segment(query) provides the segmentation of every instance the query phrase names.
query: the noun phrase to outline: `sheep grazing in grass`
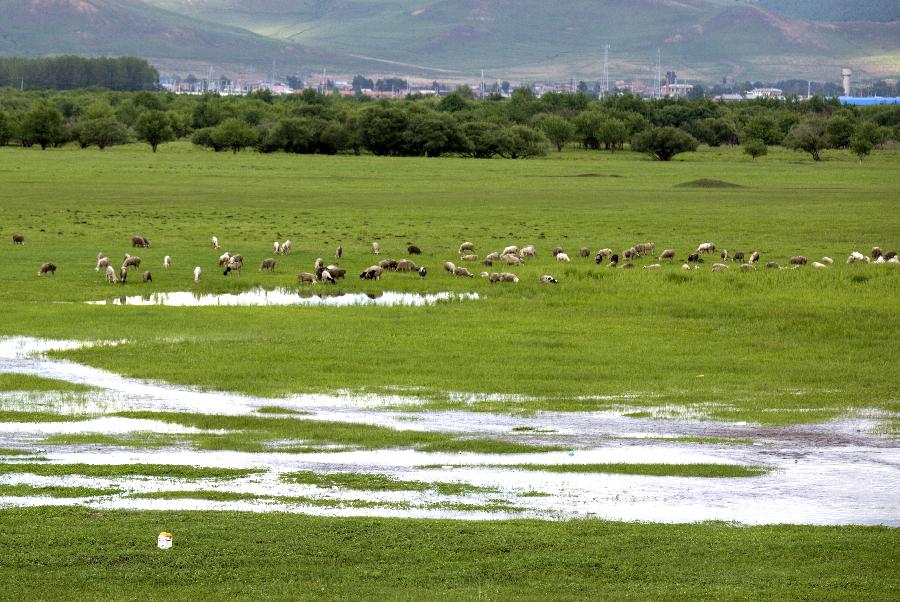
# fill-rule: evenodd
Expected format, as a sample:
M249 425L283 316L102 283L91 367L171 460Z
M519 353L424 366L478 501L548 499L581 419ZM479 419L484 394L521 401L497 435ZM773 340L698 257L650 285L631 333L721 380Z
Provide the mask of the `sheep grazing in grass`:
M217 251L220 247L219 238L218 240L217 236L212 236L211 239L211 248Z
M823 257L822 256L821 263L831 266L834 262L833 259L827 256Z
M478 261L479 258L478 255L472 254L468 254L460 257L460 261Z
M776 262L772 261L765 263L765 267L771 269L781 269L780 265Z
M164 269L168 269L172 266L172 261L170 256L166 255L163 261L163 265Z
M619 258L618 254L611 254L608 266L610 268L614 268L618 265Z
M474 243L470 242L463 242L459 247L458 254L462 255L468 251L474 251L475 247Z
M234 254L229 261L229 263L232 262L239 262L243 263L244 259L242 255L240 254Z
M381 279L380 278L384 271L382 267L375 265L369 267L364 270L359 275L360 279L373 280Z
M454 271L454 275L460 277L474 277L474 275L467 269L463 267L457 267Z
M480 274L481 277L486 279L490 276L488 272L484 271L483 270Z
M345 268L341 268L334 266L328 266L326 269L332 276L335 279L345 278L346 272L347 271Z
M109 267L110 263L109 259L101 254L97 259L95 270L99 272L102 269Z
M571 261L569 257L566 253L561 252L556 255L556 260L559 262L569 262Z
M420 279L424 279L426 277L427 273L427 268L424 266L420 266L417 271L420 277Z
M597 251L596 255L604 257L610 257L613 253L613 251L609 248L604 248Z
M290 253L292 249L292 244L291 240L288 239L283 242L281 246L281 254L284 255L290 254Z
M560 253L564 252L563 248L559 246L557 246L552 249L551 253L554 257Z
M815 261L811 263L811 267L815 269L820 269L828 267L825 264Z
M417 268L416 264L410 260L406 259L398 261L395 270L398 271L415 271Z
M690 264L687 263L683 263L681 267L682 270L690 270L692 269Z
M125 266L121 266L119 270L119 280L120 284L124 285L126 282L128 274L127 268Z
M152 275L150 271L145 271L142 276L142 282L146 283L148 282L152 282Z
M653 270L657 270L661 269L661 264L657 263L653 264L643 266L643 269Z
M456 266L453 262L447 261L443 263L443 268L446 272L451 273L452 273L456 270Z
M896 251L889 251L883 255L888 262L892 259L897 258L897 255L898 256Z
M377 255L380 254L380 244L377 242L373 242L371 246L372 253Z
M889 259L888 258L887 263L892 264L900 264L900 257L899 257L895 255Z
M420 248L418 246L414 245L409 245L407 248L407 253L410 255L420 255L422 252Z
M638 253L636 247L632 247L627 249L622 252L622 259L631 259L637 257Z
M500 260L501 256L501 253L497 252L492 252L485 257L485 261L496 261Z
M634 263L628 262L621 266L620 269L633 269L636 267Z
M789 263L792 265L796 265L798 266L802 265L806 265L808 261L806 257L802 256L794 256L790 258Z
M588 258L590 255L590 251L587 247L583 247L579 250L579 254L581 258Z
M675 250L671 249L665 249L659 257L660 261L666 260L670 260L670 261L675 259L676 254Z
M647 241L647 242L638 244L633 247L636 251L638 256L643 256L644 254L652 252L655 248L655 243Z
M281 254L281 246L280 242L276 240L273 244L273 255L277 255Z
M14 244L17 245L25 245L26 243L25 237L22 235L17 233L12 235L12 239Z
M848 257L846 264L860 263L864 263L868 264L871 260L858 251L853 251Z
M602 254L598 253L595 256L595 263L598 265L602 264L604 257Z
M107 265L105 270L106 274L106 281L109 283L116 283L116 277L115 270L111 265Z
M150 243L148 239L142 236L132 236L132 247L150 248Z
M500 258L504 261L509 265L524 265L524 261L521 258L514 254L506 254Z
M521 249L519 253L520 257L536 257L536 247L533 245L527 245Z
M756 269L756 266L752 264L748 263L741 263L740 268L741 270L746 271Z
M758 251L754 251L751 255L749 261L749 262L754 264L758 262L760 257L760 255Z
M258 272L265 270L272 272L274 272L275 266L276 266L276 262L274 258L265 258L261 263L259 267Z
M329 284L334 284L336 283L335 279L328 270L322 269L319 274L319 280L324 283Z
M335 251L335 260L340 260L342 256L343 251L342 246L338 246Z
M231 254L229 252L225 252L219 257L218 262L219 267L222 267L228 263L231 258Z
M202 271L200 266L196 266L193 271L193 282L195 283L199 283L201 278L201 275Z
M320 269L324 267L324 259L320 257L315 260L314 265L314 271L318 271Z
M743 263L744 261L745 256L744 252L738 251L739 252L735 252L732 258L732 261L740 263Z
M715 252L716 248L715 243L706 242L708 243L703 243L699 245L696 251L698 253L703 253L707 254Z
M886 263L886 261L882 255L880 255L875 259L873 263L876 264L882 264Z
M140 267L141 262L141 258L137 256L133 256L126 254L123 262L122 267L127 268L132 267L136 268L136 269Z
M394 259L384 259L377 264L385 270L395 271L398 265L398 261Z
M499 273L499 282L505 282L518 283L520 278L514 274L506 272Z
M519 247L515 245L509 245L504 248L500 255L516 255L519 251Z
M551 275L545 275L547 274L540 276L540 283L545 284L558 284L558 280Z
M712 271L717 271L715 272L722 271L728 269L728 265L721 263L714 263L712 266Z
M729 256L728 251L729 250L725 249L721 252L720 256L723 261L727 261Z
M315 274L308 272L300 272L298 275L298 282L301 284L307 283L316 284L316 279Z
M242 268L243 261L239 259L235 255L229 262L224 270L223 275L227 276L233 272L235 272L240 276Z
M690 254L687 259L687 263L702 263L703 259L700 257L698 252L697 252Z
M880 246L873 246L871 250L871 257L878 259L877 258L883 255L883 252Z

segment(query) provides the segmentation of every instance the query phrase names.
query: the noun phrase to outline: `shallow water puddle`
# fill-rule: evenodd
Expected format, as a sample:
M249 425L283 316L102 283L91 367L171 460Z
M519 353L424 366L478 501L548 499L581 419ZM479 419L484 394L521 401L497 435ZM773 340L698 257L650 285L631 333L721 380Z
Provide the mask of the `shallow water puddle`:
M148 295L124 296L98 301L90 301L85 303L99 305L123 305L146 306L151 305L185 307L226 306L323 306L327 307L374 306L390 307L397 306L423 306L456 301L475 300L479 299L478 293L461 293L441 292L428 294L408 293L386 291L378 294L360 293L329 294L325 293L317 294L289 289L279 289L269 290L261 288L255 288L241 293L205 294L192 291L152 293Z
M107 417L83 422L9 423L0 424L0 446L38 452L51 463L124 464L174 464L206 467L266 469L266 474L220 483L174 483L171 478L101 479L0 473L0 484L35 483L41 485L118 486L127 493L99 498L51 501L95 507L285 511L335 515L417 516L436 518L504 518L511 515L550 519L587 517L664 522L723 520L747 523L870 524L900 525L900 445L896 440L870 435L882 413L864 411L838 421L778 428L686 418L675 420L626 417L627 408L594 412L539 412L528 416L452 411L412 412L402 410L418 401L401 395L298 395L280 400L206 391L127 378L73 362L49 359L41 354L53 349L73 349L83 343L19 337L0 339L0 372L30 374L100 387L101 391L88 394L88 405L103 413L123 409L177 411L256 416L260 407L271 406L310 412L281 418L330 420L566 447L568 451L527 454L424 453L411 450L333 451L299 454L277 452L251 453L174 448L132 449L100 444L41 445L42 437L53 434L150 432L162 435L189 432L178 425ZM281 473L304 470L385 474L400 480L461 483L497 489L497 493L436 496L419 492L351 491L285 483L279 479ZM738 464L771 468L769 475L744 478L699 478L618 474L521 471L510 465L566 463ZM170 491L174 488L271 496L324 498L331 506L273 500L143 499L128 494ZM76 411L83 398L42 392L0 395L2 409ZM680 441L679 436L752 440L753 445ZM39 497L2 497L0 506L37 504L48 499ZM522 509L514 512L500 507L504 504ZM10 456L0 464L20 461Z

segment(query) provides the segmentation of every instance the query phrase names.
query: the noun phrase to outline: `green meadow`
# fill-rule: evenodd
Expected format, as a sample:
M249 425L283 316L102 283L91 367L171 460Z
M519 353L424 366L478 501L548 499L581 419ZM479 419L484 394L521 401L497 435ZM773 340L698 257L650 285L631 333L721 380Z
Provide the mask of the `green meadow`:
M826 419L860 407L900 411L900 385L891 368L900 348L900 271L893 266L844 265L850 251L900 247L898 151L879 151L861 163L844 151L828 151L822 163L774 147L768 156L752 161L736 149L702 149L670 163L654 162L639 154L567 151L539 160L404 159L211 153L176 142L154 154L139 144L103 150L0 148L0 304L0 334L119 341L118 345L63 352L57 355L135 377L266 396L332 391L409 393L439 407L508 411L601 409L615 404L696 406L717 417L779 423ZM421 307L276 307L202 308L94 306L82 302L161 291L236 292L257 286L298 288L296 276L321 256L330 263L339 244L349 276L335 286L305 285L307 292L478 292L480 299ZM623 249L648 239L684 257L701 242L714 241L719 249L761 252L760 270L711 273L711 257L699 271L684 272L679 261L658 271L612 269L578 257L580 247ZM479 256L511 244L536 244L539 256L522 268L469 266L472 271L514 271L520 283L490 285L487 280L450 277L440 267L464 240L475 242ZM100 250L117 262L128 251L141 256L154 281L144 285L135 271L124 286L107 284L93 266ZM355 274L382 257L404 258L409 243L424 250L414 261L429 268L428 277L390 272L379 281L360 281ZM798 255L835 258L830 269L766 270L761 264ZM274 275L255 271L276 240L292 239L294 253L279 258ZM224 277L216 262L224 250L246 256L243 275ZM549 250L559 244L574 258L570 264L555 263ZM35 276L44 260L58 264L56 276ZM150 249L131 249L134 234L150 238ZM544 273L556 276L559 285L538 284ZM13 232L25 234L26 246L12 245ZM221 239L221 252L209 248L212 234ZM371 241L381 242L381 257L370 254ZM192 283L193 268L204 270L200 284ZM173 268L163 271L163 256L172 256ZM478 397L499 392L509 399Z
M845 265L849 252L900 249L900 150L878 151L861 163L844 151L827 151L822 163L773 147L766 157L751 161L738 149L702 149L662 164L637 154L566 151L537 160L408 159L214 153L176 142L153 153L141 144L106 149L0 149L0 334L111 342L52 355L138 378L274 398L306 393L385 394L417 398L406 410L458 409L500 413L613 410L638 418L686 416L785 425L877 411L885 433L896 436L900 401L896 362L900 349L900 265ZM0 509L0 579L5 597L29 599L874 599L897 599L898 530L883 527L739 526L722 523L674 525L601 521L465 521L313 516L279 513L104 510L49 507ZM442 433L313 420L274 399L252 416L225 416L155 411L112 411L116 417L150 419L202 430L198 433L57 433L0 448L0 498L115 496L121 489L65 483L70 479L171 478L198 482L197 491L152 491L125 495L149 504L195 500L284 502L320 512L410 510L410 503L258 495L201 488L261 476L265 469L155 464L57 464L33 456L71 446L119 446L163 454L168 446L220 452L408 449L449 452L517 453L561 448ZM359 292L476 292L480 298L418 307L164 307L84 303L159 292L235 293L255 288L288 288L308 294ZM282 473L281 481L332 490L492 495L493 488L452 482L428 482L339 469ZM0 374L0 404L18 394L76 398L63 416L44 406L0 405L1 422L83 421L93 415L76 404L91 388L37 377ZM629 474L665 480L687 476L750 482L770 469L760 465L599 463L578 465L510 465L511 469ZM441 269L464 240L474 242L481 256L510 244L536 244L539 256L520 267L469 265L476 278L453 278ZM641 258L633 271L593 263L598 248L624 249L646 240L677 251L678 261L657 271L640 269L656 260ZM734 251L762 253L758 270L711 272L712 256L697 270L683 271L680 262L703 241ZM381 258L405 258L407 244L419 245L428 274L388 273L379 281L361 281L355 275ZM135 271L124 285L108 285L93 263L101 250L117 265L126 252L140 255L154 282L143 284ZM340 244L348 277L334 286L297 284L318 256L331 263ZM799 255L836 260L829 269L771 270L761 265ZM440 501L433 506L450 511L518 511L509 501L488 499L489 506ZM278 257L275 274L256 271L276 240L293 240L293 254ZM247 258L242 275L224 277L216 259L225 250ZM492 284L477 275L482 270L516 272L519 283ZM679 437L687 445L752 443L727 437ZM173 550L156 550L154 537L162 530L174 532ZM549 253L558 244L573 260L558 264ZM132 235L150 238L150 249L131 249ZM59 266L54 276L35 275L46 260ZM542 274L555 275L559 285L540 285ZM24 234L27 245L12 245L12 233ZM529 490L521 498L550 496L544 490ZM544 432L517 426L513 436ZM204 272L198 285L191 280L195 265ZM373 240L381 243L381 257L370 254ZM220 251L209 248L213 234L223 243Z

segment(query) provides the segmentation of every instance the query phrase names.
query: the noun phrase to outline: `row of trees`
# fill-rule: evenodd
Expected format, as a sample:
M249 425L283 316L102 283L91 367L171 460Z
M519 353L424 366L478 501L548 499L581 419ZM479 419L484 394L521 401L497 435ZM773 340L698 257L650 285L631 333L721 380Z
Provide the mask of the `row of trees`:
M153 90L158 89L159 75L156 69L145 60L133 57L123 57L111 58L104 57L94 58L67 55L55 57L33 58L11 57L0 57L0 87L9 86L17 88L47 90L70 90L82 88L99 87L122 91Z
M103 148L135 138L148 142L153 148L172 139L189 137L196 144L218 151L252 147L262 152L320 153L361 152L392 156L534 157L575 143L589 150L617 151L629 146L665 161L702 143L712 146L742 144L749 155L758 156L775 144L806 151L818 160L824 148L851 148L862 156L889 139L900 140L900 106L851 108L818 98L804 103L772 100L721 105L703 101L669 100L645 101L633 96L621 96L593 102L580 95L548 94L538 100L527 90L516 90L510 99L474 100L465 88L442 98L415 97L397 101L375 101L319 94L312 90L286 97L275 97L266 92L241 97L189 96L147 92L129 93L87 91L37 94L8 89L0 91L0 143L49 146L71 142Z

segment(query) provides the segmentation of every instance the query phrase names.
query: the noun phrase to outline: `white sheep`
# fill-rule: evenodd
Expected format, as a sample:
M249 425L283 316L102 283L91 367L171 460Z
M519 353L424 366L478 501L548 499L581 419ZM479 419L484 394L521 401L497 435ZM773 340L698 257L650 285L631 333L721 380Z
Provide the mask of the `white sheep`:
M811 267L815 269L822 269L827 267L825 264L815 261L811 263Z
M514 255L518 254L519 250L518 246L514 245L510 245L510 246L505 247L501 254L502 255Z
M551 275L546 275L546 274L541 276L540 281L541 283L546 284L558 284L558 280Z
M826 265L831 265L834 263L833 259L827 256L823 257L822 256L821 262Z
M201 278L201 273L202 271L200 266L196 266L194 269L193 274L193 279L194 283L199 283Z
M215 236L211 236L211 247L217 251L220 247L219 239Z
M521 249L519 253L521 257L536 257L536 247L533 245L527 245Z
M98 257L95 269L95 271L99 271L104 268L108 267L110 264L108 257L101 254Z
M218 264L221 267L225 265L229 262L231 258L231 254L229 252L225 252L219 257Z
M712 271L717 271L715 272L726 270L729 268L726 264L718 263L714 263L712 267Z
M556 260L559 262L569 262L571 261L569 257L566 253L562 252L556 255Z
M170 268L172 263L170 255L166 255L163 261L163 265L164 269L168 269Z
M282 255L286 255L290 253L292 248L292 242L289 238L282 243L281 248L281 253Z
M107 264L106 269L106 279L108 283L117 283L115 269L111 266Z
M466 241L462 243L459 247L458 254L462 255L467 251L474 251L475 247L474 243Z
M372 245L372 253L377 255L380 254L380 244L377 242L373 242Z
M661 268L661 264L657 263L653 264L643 266L643 269L654 270L658 270Z
M704 253L708 254L714 252L716 249L715 243L708 242L707 243L703 243L699 245L696 252L699 253Z
M273 252L276 256L277 255L281 254L281 246L280 242L276 240L273 244Z

